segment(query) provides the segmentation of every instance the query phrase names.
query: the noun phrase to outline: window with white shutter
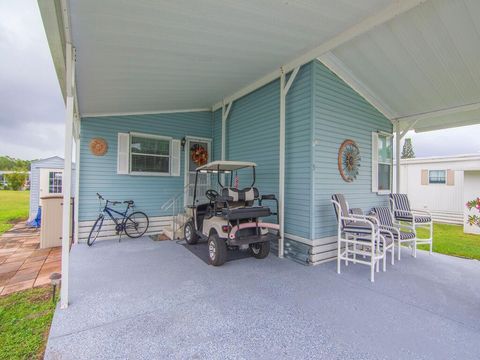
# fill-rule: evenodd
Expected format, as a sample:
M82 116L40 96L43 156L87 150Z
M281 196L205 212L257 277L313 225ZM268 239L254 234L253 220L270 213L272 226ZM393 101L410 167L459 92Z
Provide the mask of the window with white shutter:
M181 142L168 137L150 134L135 133L118 133L118 140L117 167L117 174L143 175L146 176L180 176L180 162Z
M383 193L390 193L392 186L393 155L392 148L392 136L393 135L379 132L372 132L372 192Z

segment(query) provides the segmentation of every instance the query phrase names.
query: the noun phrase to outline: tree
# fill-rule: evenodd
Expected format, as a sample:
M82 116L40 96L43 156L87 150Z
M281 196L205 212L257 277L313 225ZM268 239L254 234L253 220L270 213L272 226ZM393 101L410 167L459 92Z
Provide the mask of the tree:
M6 181L9 189L14 190L16 191L21 189L24 185L27 179L28 174L20 172L14 172L16 173L5 174Z
M29 171L30 169L30 165L31 161L28 160L24 160L13 158L9 156L0 156L0 170L9 171Z
M411 138L407 138L404 143L402 151L401 158L404 159L415 158L415 154L414 152L412 143Z

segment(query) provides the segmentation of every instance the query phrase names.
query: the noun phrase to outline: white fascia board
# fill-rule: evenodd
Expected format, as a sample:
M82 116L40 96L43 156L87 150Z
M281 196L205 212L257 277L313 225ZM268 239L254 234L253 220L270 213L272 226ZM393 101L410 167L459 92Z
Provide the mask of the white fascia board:
M321 62L333 72L373 106L389 120L396 118L397 114L388 106L386 102L380 99L377 95L372 92L368 86L367 86L353 74L349 68L336 56L332 52L328 52L317 59Z
M406 159L401 159L401 165L417 164L428 163L451 162L456 162L471 161L480 160L480 154L462 154L460 155L447 156L429 157L418 158Z
M211 108L198 108L196 109L184 109L168 110L148 111L130 112L108 113L84 113L80 116L83 118L88 117L101 117L118 116L141 115L167 114L171 113L175 113L198 112L211 112Z
M64 101L66 100L66 60L65 56L66 42L66 36L63 23L62 7L60 1L44 0L38 0L38 4L47 40L52 58Z
M326 42L287 63L282 66L284 73L288 73L297 67L299 67L315 59L320 57L330 51L347 42L398 16L403 13L427 1L428 0L397 0L380 11L366 18L360 22L335 36ZM265 85L279 78L280 74L278 70L274 70L251 84L241 89L225 99L225 102L231 102L244 96L260 87ZM223 101L220 101L212 106L212 110L214 111L222 107Z

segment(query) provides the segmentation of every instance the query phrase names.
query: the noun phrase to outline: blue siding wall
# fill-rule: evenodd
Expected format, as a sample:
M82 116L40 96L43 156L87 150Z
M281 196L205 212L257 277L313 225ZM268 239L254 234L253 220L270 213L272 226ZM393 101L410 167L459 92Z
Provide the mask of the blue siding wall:
M279 79L239 99L233 103L227 122L227 160L252 161L257 163L257 186L262 194L274 193L278 195L279 149ZM285 231L290 234L310 238L310 207L311 159L310 142L312 111L312 64L306 64L299 72L287 96L286 129L286 186L285 209ZM221 129L221 112L217 112L214 139L214 144L222 139L217 134ZM250 185L245 182L240 184L241 187Z
M336 235L336 222L333 208L329 200L332 194L339 192L345 194L351 207L358 207L368 210L373 206L382 205L387 205L387 196L380 196L371 191L371 133L378 130L392 132L392 123L320 62L316 61L314 65L315 92L314 99L314 184L313 189L314 205L313 209L314 233L314 238L319 238ZM351 183L344 182L338 171L338 148L345 139L353 139L360 148L361 156L361 163L360 172L357 180Z
M114 200L134 199L138 208L144 211L150 216L169 215L161 212L160 207L173 196L183 191L184 181L184 154L182 150L181 161L181 177L117 175L117 133L122 132L137 132L169 136L178 139L188 136L194 136L210 138L212 134L212 112L187 112L185 113L121 116L90 118L82 118L81 130L80 161L81 166L80 179L80 200L79 217L80 221L95 219L98 213L98 203L95 193L99 192L107 198ZM107 140L109 148L106 155L98 157L91 154L89 150L89 141L95 137L101 137Z

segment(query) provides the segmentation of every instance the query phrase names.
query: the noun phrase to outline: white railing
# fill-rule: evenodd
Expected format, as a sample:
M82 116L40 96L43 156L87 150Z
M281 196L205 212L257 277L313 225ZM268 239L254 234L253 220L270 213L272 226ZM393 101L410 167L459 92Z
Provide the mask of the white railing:
M180 192L172 197L164 203L161 207L161 211L167 211L172 208L172 233L174 237L176 233L184 224L182 224L178 228L178 215L185 212L184 203L184 198L189 188L188 184L183 187L183 192Z

